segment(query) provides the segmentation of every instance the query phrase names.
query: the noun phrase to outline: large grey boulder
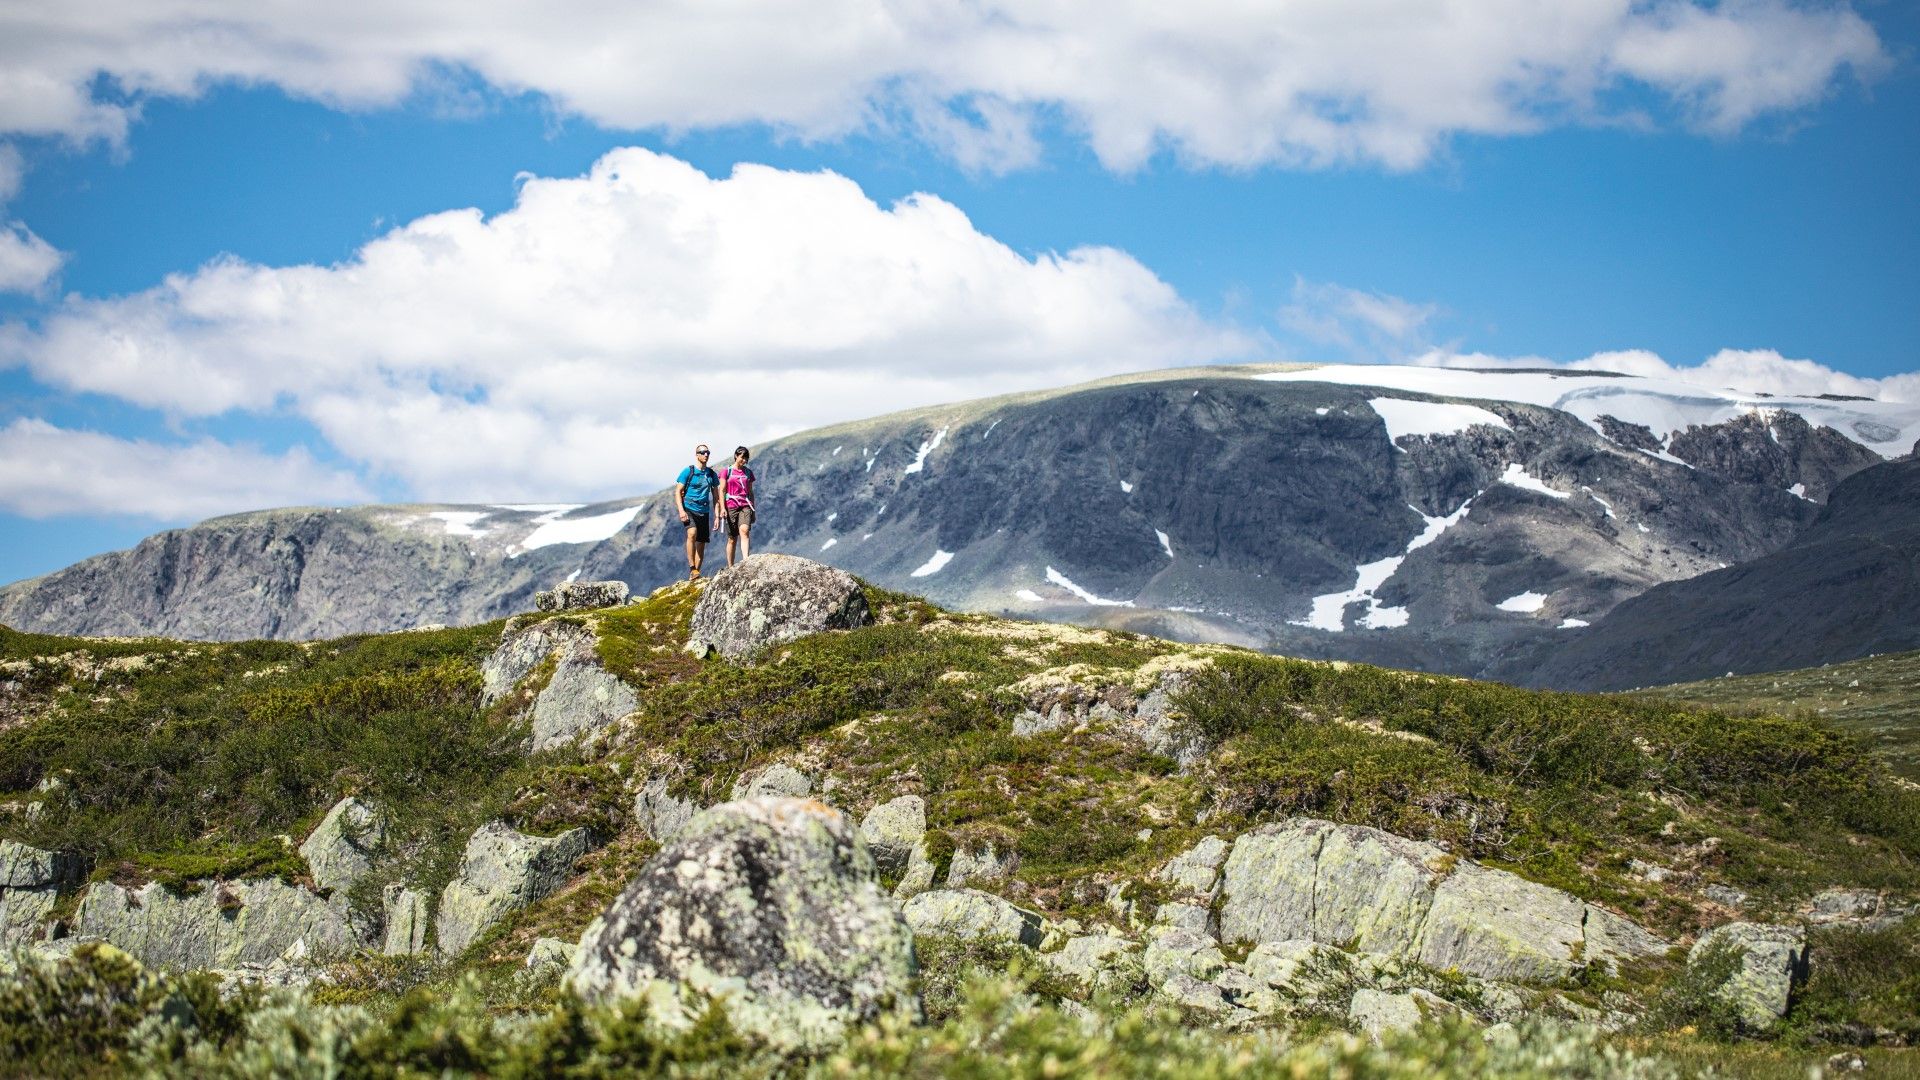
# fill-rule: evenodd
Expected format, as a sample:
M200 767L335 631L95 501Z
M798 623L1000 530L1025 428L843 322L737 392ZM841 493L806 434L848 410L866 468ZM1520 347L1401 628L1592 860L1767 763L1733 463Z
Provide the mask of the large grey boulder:
M1216 941L1205 934L1179 927L1157 927L1150 931L1143 958L1146 978L1156 987L1176 973L1185 974L1201 980L1211 980L1226 967L1225 956Z
M1144 977L1139 946L1125 938L1108 934L1094 934L1070 938L1057 951L1041 954L1041 960L1058 975L1073 980L1088 988L1124 986L1135 981L1135 976Z
M374 856L384 837L384 824L372 807L353 797L347 797L335 804L298 849L306 860L315 882L322 890L343 897L352 886L371 869Z
M827 630L850 629L870 624L872 616L859 581L844 571L795 556L779 554L756 554L715 576L705 588L692 614L691 640L729 659L743 659L769 646Z
M1483 978L1526 981L1555 981L1574 976L1588 964L1663 952L1666 944L1625 919L1554 889L1452 855L1435 846L1365 827L1340 825L1313 819L1297 819L1246 833L1235 842L1224 866L1220 920L1222 940L1233 942L1314 941L1407 959Z
M880 872L897 878L904 874L915 850L922 842L927 830L924 799L917 795L904 795L873 807L861 822L860 833Z
M945 883L950 889L957 889L974 882L991 882L1009 877L1018 867L1018 854L1010 851L1004 855L999 854L994 844L990 840L977 849L963 848L955 850L951 856Z
M559 651L553 675L536 697L531 710L532 728L532 749L536 752L565 745L588 733L604 730L638 709L638 694L623 680L605 669L590 638L570 644Z
M78 860L64 854L40 849L9 840L0 840L0 946L24 943L36 937L56 906L60 887L77 882L80 868Z
M1368 981L1369 971L1352 956L1333 946L1309 940L1293 940L1277 942L1264 942L1251 949L1241 967L1255 982L1275 992L1275 1010L1290 1015L1345 1016L1353 992Z
M700 1015L709 999L721 1000L733 1024L784 1048L814 1048L836 1043L848 1026L887 1015L918 1016L911 931L877 883L873 863L846 817L814 800L758 799L724 804L705 811L644 866L622 894L583 934L568 980L588 1000L643 998L653 1017L667 1024L683 1024Z
M628 600L630 590L627 582L615 580L585 582L565 582L550 590L542 590L535 593L535 607L542 612L597 609L622 605Z
M949 889L922 892L909 899L903 907L904 918L915 934L971 940L1021 944L1036 948L1042 940L1042 918L1036 913L1022 909L999 897L973 889Z
M582 645L592 646L594 634L583 626L561 620L549 619L508 631L495 649L481 664L483 703L490 704L505 696L510 689L530 674L557 650Z
M553 837L538 837L521 833L501 822L491 822L476 830L468 842L460 868L443 891L435 919L437 949L444 955L454 955L466 949L486 930L511 913L528 906L558 890L571 876L574 864L590 847L586 829L577 828Z
M1771 1030L1787 1012L1794 986L1805 978L1807 957L1804 931L1797 927L1738 922L1721 925L1701 936L1689 952L1688 963L1695 971L1715 958L1731 953L1736 959L1729 974L1710 992L1733 1009L1743 1029L1760 1034Z
M155 881L133 891L109 882L96 882L83 893L74 919L75 936L106 941L149 965L174 970L233 969L250 964L268 964L284 958L324 957L348 952L359 944L342 908L302 887L270 879L206 884L198 893L181 896Z
M1210 901L1217 895L1220 876L1220 868L1231 848L1228 842L1217 836L1207 836L1188 851L1174 858L1162 867L1157 876L1174 887L1179 895L1200 897Z

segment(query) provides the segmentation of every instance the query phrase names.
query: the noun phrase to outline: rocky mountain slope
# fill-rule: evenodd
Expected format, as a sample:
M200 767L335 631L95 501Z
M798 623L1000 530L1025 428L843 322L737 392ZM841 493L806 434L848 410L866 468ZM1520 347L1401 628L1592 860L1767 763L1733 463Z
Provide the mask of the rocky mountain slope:
M801 559L770 555L699 585L677 584L618 608L569 609L597 590L560 590L553 611L472 627L310 643L69 639L0 632L7 720L0 730L1 1036L21 1072L165 1075L623 1075L671 1064L694 1075L974 1075L1076 1060L1113 1075L1154 1075L1173 1054L1197 1076L1283 1071L1361 1075L1674 1075L1661 1054L1723 1069L1767 1059L1799 1072L1838 1050L1909 1068L1920 1028L1907 1004L1920 951L1920 793L1817 721L1732 716L1628 698L1568 695L944 610Z
M803 433L756 450L764 495L757 550L796 552L961 607L1467 674L1600 618L1645 589L1780 551L1811 520L1839 479L1907 448L1920 433L1920 408L1854 401L1763 398L1591 373L1441 371L1436 369L1235 367L1157 372L1053 391L927 409ZM532 591L572 574L623 580L641 591L684 576L679 527L664 496L588 507L383 507L241 515L158 536L135 548L0 590L0 623L47 632L291 638L498 617L524 604Z
M1619 605L1603 621L1525 659L1495 670L1497 674L1528 685L1610 690L1692 681L1715 676L1802 668L1920 647L1920 459L1874 465L1841 483L1818 518L1783 549L1740 565L1655 587Z

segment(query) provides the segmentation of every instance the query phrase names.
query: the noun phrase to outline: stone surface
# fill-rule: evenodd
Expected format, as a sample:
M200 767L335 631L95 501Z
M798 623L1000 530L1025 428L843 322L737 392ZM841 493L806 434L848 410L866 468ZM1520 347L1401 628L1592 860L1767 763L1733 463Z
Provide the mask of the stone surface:
M306 860L315 882L322 890L343 898L352 885L371 869L373 858L384 837L384 825L372 807L353 797L347 797L336 803L300 846L299 851Z
M576 581L563 583L550 590L542 590L535 594L535 607L542 612L596 609L617 606L626 602L630 592L629 585L622 580L584 582Z
M692 801L669 795L669 782L665 777L653 776L642 783L635 798L634 813L637 824L644 833L658 843L665 844L677 838L700 810Z
M1161 905L1155 910L1154 924L1173 926L1194 931L1212 937L1216 935L1212 914L1208 908L1191 903L1170 903Z
M1183 894L1205 897L1209 902L1217 893L1221 866L1231 848L1227 841L1217 836L1207 836L1191 849L1169 861L1157 874L1160 879L1171 884Z
M553 968L563 971L570 968L578 950L577 943L549 937L539 937L533 944L523 966L528 969Z
M425 895L399 883L389 883L383 891L384 927L383 953L387 955L412 955L425 951L429 922Z
M892 894L896 901L903 901L933 887L936 869L923 839L910 850L906 866Z
M246 964L266 964L290 956L325 957L351 951L358 943L341 908L302 887L273 880L210 883L193 895L178 895L155 881L133 891L109 882L96 882L83 893L74 918L75 935L109 942L148 965L173 970L230 969Z
M861 822L860 834L881 873L897 877L905 874L913 852L921 842L927 830L924 799L917 795L904 795L873 807Z
M43 925L57 904L59 887L77 882L81 866L79 860L63 854L36 848L10 840L0 840L0 946L24 943L39 936Z
M737 778L731 790L730 801L757 798L805 798L813 794L813 781L803 773L785 764L774 764L763 768L750 771Z
M1787 1012L1794 986L1806 977L1805 933L1797 927L1738 922L1720 925L1702 936L1689 952L1688 964L1696 967L1721 950L1730 948L1740 957L1733 971L1712 993L1734 1009L1744 1029L1761 1034L1772 1029Z
M841 570L795 556L759 553L714 576L694 608L690 637L729 659L744 659L767 647L813 633L864 626L873 621L859 580Z
M1428 991L1415 989L1402 993L1389 993L1364 987L1354 993L1348 1016L1349 1022L1356 1031L1376 1041L1388 1033L1414 1030L1425 1023L1462 1015L1457 1007Z
M951 937L967 940L1007 942L1037 947L1042 939L1042 918L1036 913L1022 909L999 897L973 889L948 889L922 892L908 900L903 908L903 915L915 934Z
M1018 856L1010 851L1004 857L998 853L994 844L990 842L978 849L959 849L952 853L945 884L950 888L959 888L973 882L989 882L1008 877L1018 866Z
M1113 983L1116 973L1129 967L1140 968L1139 946L1124 938L1113 935L1097 934L1071 937L1057 951L1041 954L1041 960L1058 975L1075 980L1090 989Z
M1278 1010L1291 1015L1345 1016L1352 993L1363 980L1361 969L1352 957L1333 946L1305 940L1260 943L1251 950L1241 966L1251 979L1276 991Z
M574 829L553 837L529 836L497 821L478 828L468 842L460 868L442 893L435 921L436 943L441 955L455 955L467 948L480 934L506 916L553 893L570 878L574 864L589 848L586 829Z
M1175 927L1157 927L1150 930L1143 958L1143 964L1148 981L1157 986L1176 973L1183 973L1202 980L1210 980L1225 968L1225 957L1217 943L1207 935Z
M1364 952L1416 959L1430 966L1484 978L1551 982L1575 975L1588 964L1662 952L1665 944L1639 927L1565 893L1451 855L1434 846L1365 827L1337 825L1313 819L1298 819L1254 830L1237 839L1224 866L1220 920L1222 941L1273 942L1299 939L1346 946Z
M723 1000L733 1024L783 1047L820 1047L838 1041L847 1026L889 1014L917 1016L911 931L876 882L873 864L846 817L812 800L758 799L720 805L700 814L679 837L647 863L618 899L586 929L569 976L573 988L590 1000L638 997L649 1002L654 1018L681 1024L699 1015L709 997Z
M495 649L481 664L483 703L490 704L500 699L557 650L582 645L591 646L593 639L592 631L573 623L557 620L544 620L531 625L508 631Z
M1227 1000L1222 988L1211 982L1201 980L1183 972L1172 973L1156 987L1161 996L1171 1003L1182 1008L1217 1016L1231 1012L1233 1007Z
M590 639L568 645L561 650L551 679L536 697L531 710L533 733L532 748L535 752L564 745L588 733L603 730L636 710L639 701L633 687L604 668Z

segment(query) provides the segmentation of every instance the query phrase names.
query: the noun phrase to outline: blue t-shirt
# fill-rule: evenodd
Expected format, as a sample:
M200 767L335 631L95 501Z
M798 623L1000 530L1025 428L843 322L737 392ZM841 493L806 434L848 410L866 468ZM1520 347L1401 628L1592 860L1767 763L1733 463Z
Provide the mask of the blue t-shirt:
M682 470L676 479L676 484L685 485L683 504L685 509L693 513L709 513L712 505L712 494L718 482L717 473L709 467L689 465Z

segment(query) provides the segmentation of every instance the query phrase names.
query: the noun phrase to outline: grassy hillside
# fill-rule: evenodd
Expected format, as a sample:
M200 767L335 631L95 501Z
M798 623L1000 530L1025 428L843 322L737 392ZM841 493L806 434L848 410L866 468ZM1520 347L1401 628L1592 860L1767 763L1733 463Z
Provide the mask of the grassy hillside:
M1880 655L1845 663L1797 670L1721 678L1657 688L1643 692L1648 698L1690 703L1709 708L1743 714L1807 715L1860 737L1903 777L1920 782L1920 650Z
M794 642L754 667L693 659L681 651L696 591L681 584L623 609L557 616L593 626L604 664L639 691L640 711L592 748L525 755L527 689L483 708L477 666L500 639L504 624L296 644L81 640L0 632L0 806L0 836L84 855L94 878L161 879L182 890L219 877L306 874L294 844L335 799L355 793L389 811L392 855L356 902L373 905L382 881L402 879L437 893L472 828L494 817L539 834L586 825L599 843L574 885L512 918L453 962L378 958L342 963L290 1027L336 1022L375 1076L399 1067L517 1075L501 1055L538 1044L547 1067L570 1054L584 1076L639 1062L684 1061L692 1071L976 1074L1003 1051L1040 1074L1080 1052L1093 1075L1161 1075L1159 1060L1191 1060L1223 1074L1252 1063L1383 1076L1425 1071L1546 1073L1556 1033L1526 1033L1508 1053L1461 1034L1382 1054L1345 1041L1206 1033L1127 1001L1105 1003L1111 1026L1097 1036L1052 1006L1035 1014L1008 1004L1009 993L1058 1002L1064 993L1011 954L929 950L923 957L932 1028L868 1033L831 1062L766 1062L718 1028L684 1046L645 1041L629 1017L582 1014L551 986L528 986L513 974L536 936L575 938L655 848L630 825L635 778L654 775L702 805L722 801L741 772L778 760L823 780L829 800L855 815L901 793L924 796L935 857L989 843L1020 858L1001 894L1056 919L1101 919L1109 884L1135 883L1206 834L1230 835L1295 814L1372 825L1422 839L1609 906L1681 941L1730 913L1705 897L1710 884L1748 892L1747 917L1789 916L1815 890L1838 885L1920 895L1920 797L1848 736L1816 718L1732 715L1662 698L1558 694L1346 664L1305 662L1111 632L954 614L903 595L869 591L878 625ZM1810 988L1788 1028L1798 1050L1733 1050L1692 1035L1705 1020L1676 1004L1654 1030L1566 1051L1567 1068L1607 1074L1605 1054L1645 1051L1800 1068L1817 1045L1852 1023L1920 1033L1920 939L1901 930L1872 940L1819 938L1831 986ZM1073 730L1015 738L1010 723L1038 691L1124 683L1176 668L1191 676L1175 703L1187 734L1211 750L1191 771L1134 743ZM134 1020L68 1036L33 1029L71 995L166 995L122 971L0 981L0 1035L35 1039L30 1071L131 1060ZM201 1049L144 1050L174 1063L237 1060L236 1032L272 1005L250 1000L202 1009ZM485 1016L511 1017L531 1044L480 1038ZM1659 962L1630 976L1653 999L1677 968ZM1634 859L1677 871L1657 885L1632 871Z

